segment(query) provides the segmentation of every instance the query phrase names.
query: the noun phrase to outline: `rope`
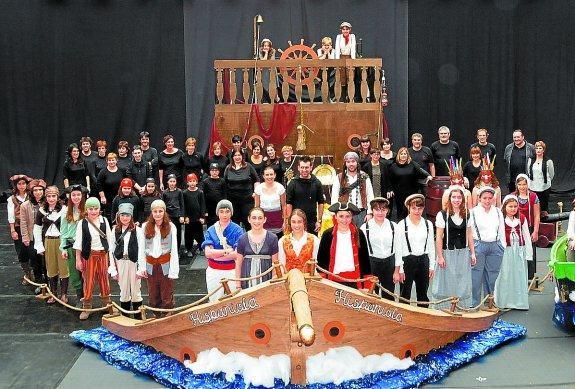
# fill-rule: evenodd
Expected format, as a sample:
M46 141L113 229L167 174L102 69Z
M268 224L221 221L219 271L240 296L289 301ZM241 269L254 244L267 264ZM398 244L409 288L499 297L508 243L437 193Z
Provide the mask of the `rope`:
M75 311L82 312L87 312L91 313L103 311L108 311L110 306L114 304L109 302L106 306L98 308L78 308L67 303L63 301L55 295L52 292L48 285L44 283L42 284L34 282L27 278L27 276L24 276L24 279L30 284L34 286L40 287L48 293L50 297L65 307Z
M274 268L273 266L264 272L257 275L251 277L237 278L228 278L229 281L240 281L242 282L249 281L261 278L263 277L274 270Z
M419 305L436 305L447 302L451 302L455 299L458 298L454 296L445 298L440 300L428 301L424 301L412 300L404 298L398 294L394 293L383 287L380 283L376 283L376 285L380 290L404 303L409 304L415 303ZM326 270L316 264L316 268L323 273L328 274L345 282L360 282L371 281L371 278L369 277L358 279L350 279L337 275ZM483 305L491 295L487 295L476 307L468 308L461 307L459 304L456 304L456 308L461 311L467 312L478 311ZM452 314L455 312L453 312L446 310L444 312Z
M355 279L350 279L343 277L342 277L327 270L323 268L316 264L316 268L321 272L327 274L340 280L344 282L348 282L353 283L370 281L373 279L370 277L361 278Z
M224 287L220 285L220 286L205 296L198 300L192 303L179 307L169 309L165 308L159 308L151 307L146 305L145 304L144 309L149 310L155 312L159 312L168 313L181 311L200 304L204 302L221 289Z

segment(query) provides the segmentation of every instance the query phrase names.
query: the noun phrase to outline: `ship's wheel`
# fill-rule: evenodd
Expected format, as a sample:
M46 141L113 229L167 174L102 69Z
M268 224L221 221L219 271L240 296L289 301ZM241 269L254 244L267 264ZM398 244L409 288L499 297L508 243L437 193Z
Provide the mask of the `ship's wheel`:
M314 43L311 47L304 45L304 39L301 39L300 44L293 45L291 41L288 41L289 47L285 50L278 49L281 54L280 60L315 59L319 59L314 49L315 45ZM302 77L301 81L303 85L308 85L312 83L318 75L319 71L318 67L302 67ZM297 67L286 67L281 69L282 74L286 69L287 76L284 81L287 81L289 84L296 85Z

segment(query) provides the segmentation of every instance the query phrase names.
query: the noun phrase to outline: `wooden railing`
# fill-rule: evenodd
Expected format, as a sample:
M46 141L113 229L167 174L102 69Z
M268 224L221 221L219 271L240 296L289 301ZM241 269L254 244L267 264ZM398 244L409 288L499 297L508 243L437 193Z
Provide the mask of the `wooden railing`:
M214 67L216 74L216 105L286 102L303 102L315 104L342 103L362 104L379 102L381 97L382 58L371 59L349 59L329 60L307 59L267 60L214 60ZM344 78L347 71L347 85L342 85L342 75Z

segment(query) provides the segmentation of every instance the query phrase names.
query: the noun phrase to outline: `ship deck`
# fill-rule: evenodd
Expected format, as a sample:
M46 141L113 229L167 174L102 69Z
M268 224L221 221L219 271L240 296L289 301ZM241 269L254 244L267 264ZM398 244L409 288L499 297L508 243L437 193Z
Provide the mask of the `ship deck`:
M115 385L121 382L123 388L156 388L160 385L151 379L111 367L95 352L77 345L67 337L69 333L78 329L89 329L100 325L101 315L93 315L85 323L77 320L77 314L57 306L48 306L36 300L29 289L19 284L20 271L6 225L2 222L0 230L0 298L2 302L0 310L0 335L3 339L0 355L0 388L44 387L49 388L77 388L80 381L83 388L98 388ZM427 386L456 388L463 387L526 387L575 386L575 372L572 368L575 335L566 333L555 327L551 320L554 293L553 283L546 282L544 291L531 293L529 298L531 310L527 311L508 311L501 316L504 320L524 325L528 331L525 338L492 352L473 363L456 370L440 382ZM199 257L191 264L181 264L180 279L176 284L176 304L180 305L196 300L205 293L204 269L206 259ZM550 249L538 249L537 274L545 274ZM6 205L0 205L0 220L6 220ZM112 292L117 300L119 291L115 285Z

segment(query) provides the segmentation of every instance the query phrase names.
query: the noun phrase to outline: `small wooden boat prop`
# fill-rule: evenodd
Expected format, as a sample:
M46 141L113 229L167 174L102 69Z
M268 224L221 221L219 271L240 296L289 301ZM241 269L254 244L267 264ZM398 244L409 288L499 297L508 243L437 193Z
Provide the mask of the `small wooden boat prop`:
M236 293L229 293L219 301L193 307L163 318L141 321L118 315L108 315L103 318L103 325L118 336L133 341L140 342L183 362L187 360L193 362L199 352L216 347L223 353L237 351L253 356L281 354L289 355L291 360L291 384L306 384L306 358L335 347L352 346L363 355L390 353L400 358L414 357L452 342L469 332L478 332L489 328L498 315L498 309L456 313L418 307L383 299L371 292L359 291L312 274L293 269L288 274Z

